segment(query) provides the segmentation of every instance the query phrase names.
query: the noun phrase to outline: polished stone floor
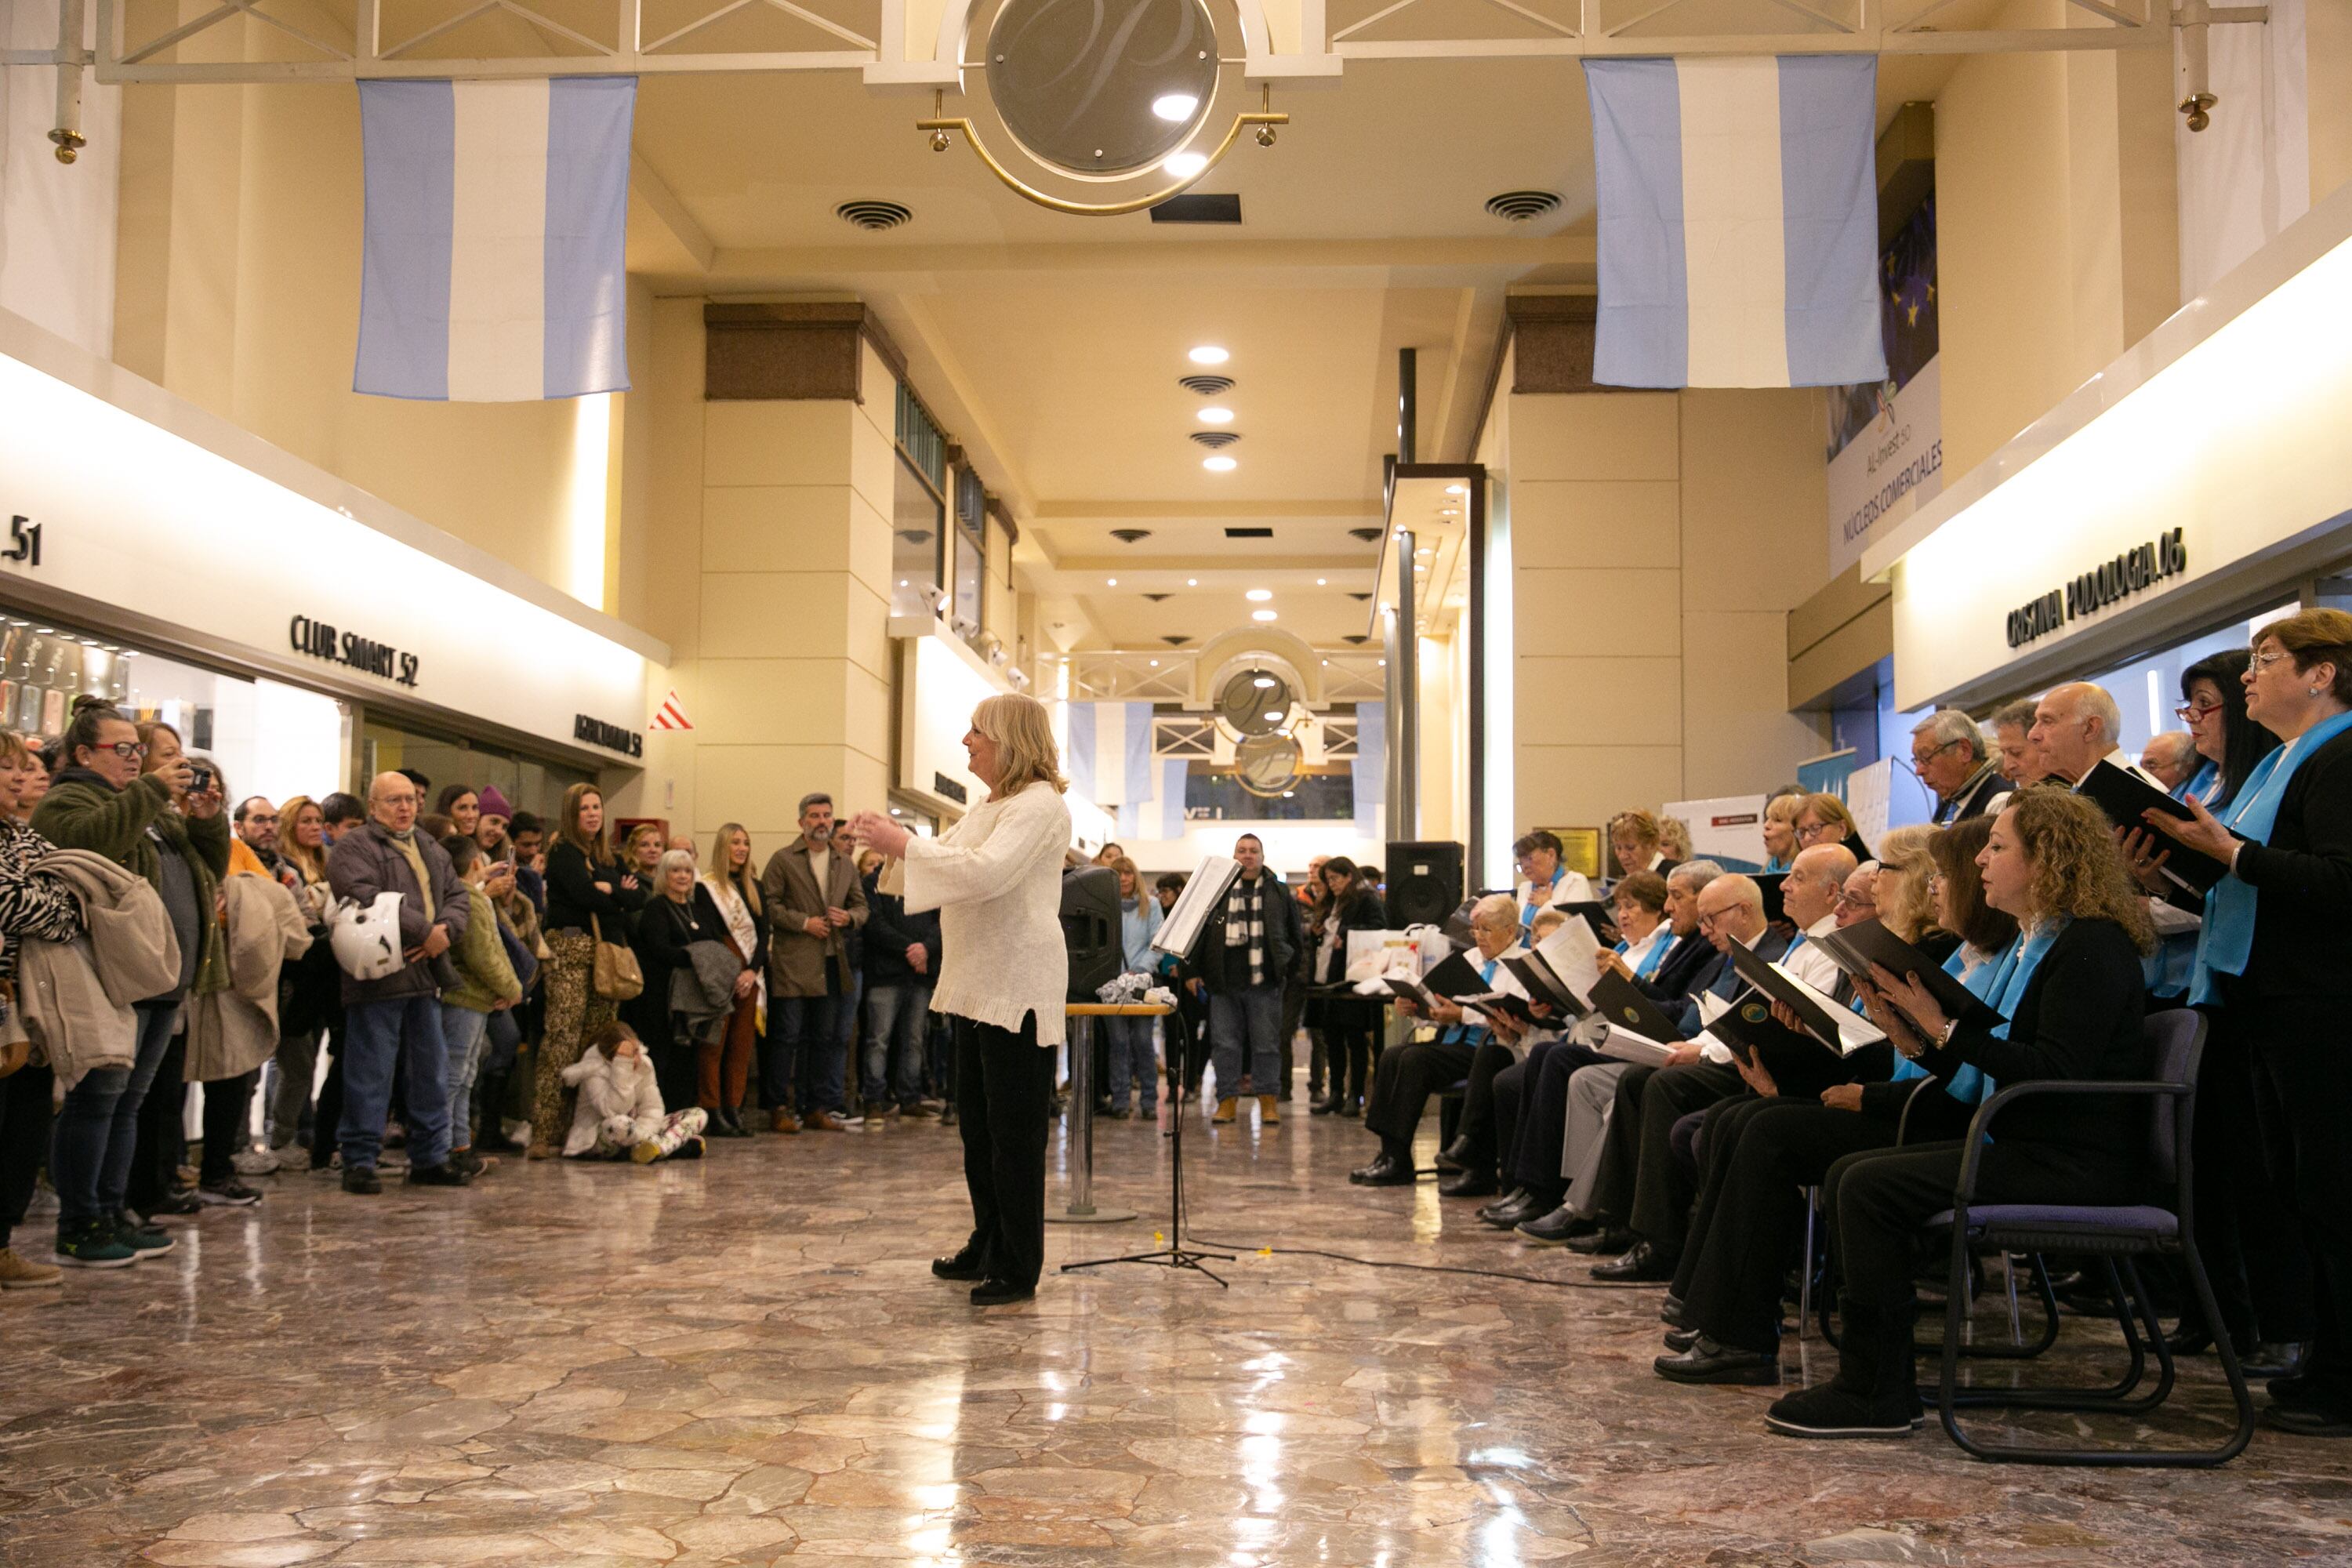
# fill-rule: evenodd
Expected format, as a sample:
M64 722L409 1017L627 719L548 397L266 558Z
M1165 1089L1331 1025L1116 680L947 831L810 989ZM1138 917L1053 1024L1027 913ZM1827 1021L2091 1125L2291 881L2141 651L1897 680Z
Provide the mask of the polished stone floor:
M1197 1234L1244 1245L1223 1290L1205 1279L1129 1266L1049 1278L1034 1303L977 1312L926 1267L965 1226L955 1134L929 1122L718 1145L705 1163L658 1167L504 1164L475 1189L352 1198L308 1174L270 1178L259 1208L204 1214L168 1259L0 1300L0 1563L64 1568L90 1564L754 1564L806 1558L971 1565L1520 1564L2035 1564L2352 1562L2352 1448L2264 1436L2224 1472L2103 1472L1989 1467L1965 1458L1936 1431L1892 1444L1797 1445L1762 1430L1766 1392L1673 1388L1654 1379L1657 1293L1391 1270L1252 1248L1307 1245L1368 1258L1579 1279L1572 1258L1496 1237L1433 1190L1353 1190L1343 1173L1371 1152L1358 1125L1297 1115L1277 1129L1198 1127L1186 1138ZM1138 1223L1049 1228L1050 1265L1150 1246L1164 1225L1166 1142L1146 1122L1098 1126L1099 1201L1143 1209ZM2171 1435L2209 1431L2221 1406L2210 1361L2193 1372ZM2113 1334L2078 1323L2063 1351L2080 1364ZM1790 1351L1790 1366L1822 1367L1816 1339Z

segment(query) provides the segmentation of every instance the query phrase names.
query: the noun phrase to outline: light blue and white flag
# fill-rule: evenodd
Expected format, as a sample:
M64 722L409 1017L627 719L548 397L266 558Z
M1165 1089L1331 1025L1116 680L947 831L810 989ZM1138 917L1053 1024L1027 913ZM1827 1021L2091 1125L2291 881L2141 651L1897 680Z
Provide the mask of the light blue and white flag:
M362 307L354 387L361 393L427 400L496 402L562 398L626 389L625 230L635 79L621 77L505 81L364 80L359 83L364 142L365 211Z
M1157 837L1163 840L1175 841L1183 839L1187 832L1186 793L1191 766L1190 761L1183 758L1168 758L1160 760L1159 786L1160 806L1160 829Z
M1138 806L1154 798L1152 705L1149 702L1074 702L1067 703L1066 771L1073 790L1100 807Z
M1381 840L1386 835L1384 813L1385 771L1385 701L1360 701L1356 706L1358 734L1355 758L1350 763L1354 825L1359 836Z
M1880 382L1886 374L1880 323L1874 158L1875 58L1867 54L1771 58L1586 60L1597 169L1599 298L1594 380L1604 384L1647 387L1834 385Z

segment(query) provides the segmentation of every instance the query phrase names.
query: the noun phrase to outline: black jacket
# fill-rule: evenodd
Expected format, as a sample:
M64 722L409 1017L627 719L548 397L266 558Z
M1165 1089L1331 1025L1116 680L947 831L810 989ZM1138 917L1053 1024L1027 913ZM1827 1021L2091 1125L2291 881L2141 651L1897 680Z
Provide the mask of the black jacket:
M1347 953L1347 935L1354 931L1386 930L1385 911L1380 896L1370 888L1357 888L1324 916L1327 922L1337 921L1341 938L1334 953L1332 972L1327 974L1315 973L1313 967L1319 956L1321 940L1309 931L1301 939L1307 949L1308 982L1313 984L1336 985L1343 982Z
M2122 927L2104 919L2074 921L2058 937L2031 978L2011 1020L2008 1038L1996 1038L1988 1028L1963 1024L1942 1049L1931 1051L1920 1065L1948 1079L1954 1060L1975 1066L1999 1087L2039 1079L2134 1079L2145 1078L2148 1063L2142 1033L2144 988L2140 953ZM2101 1152L2136 1163L2145 1146L2148 1111L2146 1100L2048 1097L2026 1100L2001 1112L1992 1131L1997 1142L2040 1142Z
M1997 766L1998 758L1987 761L1949 802L1939 802L1931 820L1937 826L1949 826L1972 817L1988 815L1990 802L2012 787Z
M1695 929L1689 934L1677 938L1658 968L1648 979L1636 979L1636 986L1653 1001L1661 1004L1670 1015L1675 1010L1670 1004L1681 1003L1713 980L1722 959L1707 938Z
M1298 904L1287 884L1269 868L1262 869L1259 881L1263 942L1263 975L1265 982L1279 988L1288 976L1303 945L1303 924ZM1204 925L1192 955L1192 965L1211 994L1236 994L1249 988L1248 949L1228 947L1226 934L1227 913L1242 896L1243 883L1238 882Z
M2252 955L2241 984L2254 996L2352 999L2352 731L2328 741L2300 765L2286 784L2267 845L2247 844L2238 854L2237 876L2258 890Z
M645 888L625 889L621 886L622 869L609 861L592 868L586 855L572 843L559 838L546 853L547 902L543 930L589 931L592 915L597 918L604 940L625 943L629 940L623 917L643 906L647 896ZM602 880L614 889L610 893L599 892L593 885Z
M635 920L634 947L646 982L642 994L621 1005L619 1013L648 1047L671 1047L676 1041L669 1004L673 973L689 961L684 950L691 942L710 941L735 951L728 931L709 899L699 896L682 906L666 896L648 900Z
M940 917L936 910L916 914L907 912L903 896L883 893L871 884L867 887L868 921L866 928L865 971L867 985L934 985L937 981L942 956ZM907 962L907 949L919 943L926 949L927 973L918 976Z
M708 884L698 878L694 900L697 920L719 933L719 938L729 949L739 952L728 922ZM763 907L751 907L747 900L754 929L754 946L746 966L765 973L769 935L769 922Z

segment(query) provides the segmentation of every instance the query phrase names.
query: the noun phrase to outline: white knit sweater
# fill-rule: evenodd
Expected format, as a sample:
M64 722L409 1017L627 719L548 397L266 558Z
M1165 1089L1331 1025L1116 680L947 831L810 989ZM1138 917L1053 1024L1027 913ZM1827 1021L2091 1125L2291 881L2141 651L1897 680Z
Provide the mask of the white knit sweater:
M931 1003L933 1010L1018 1032L1025 1014L1036 1013L1036 1043L1045 1047L1063 1043L1068 960L1059 921L1063 858L1071 837L1071 815L1058 790L1036 781L1007 799L984 801L937 838L910 838L905 851L905 905L909 913L937 909L940 912L942 960Z

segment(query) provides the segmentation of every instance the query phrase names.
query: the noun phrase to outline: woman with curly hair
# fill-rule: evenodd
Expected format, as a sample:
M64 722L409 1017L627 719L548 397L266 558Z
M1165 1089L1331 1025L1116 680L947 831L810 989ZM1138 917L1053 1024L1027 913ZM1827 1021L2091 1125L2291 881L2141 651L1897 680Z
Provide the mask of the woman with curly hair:
M1903 1052L1941 1079L1973 1071L1985 1096L2000 1085L2036 1079L2134 1079L2145 1073L2141 956L2154 946L2147 913L2097 805L2058 788L2020 791L1996 819L1978 860L1986 902L2016 917L2022 933L1986 988L1986 1000L2007 1022L1990 1027L1950 1017L1918 977L1877 968L1859 987L1874 1016ZM1908 1436L1922 1407L1914 1380L1912 1243L1922 1222L1949 1206L1966 1148L1964 1140L1852 1153L1831 1167L1822 1184L1844 1319L1840 1370L1832 1382L1778 1400L1767 1418L1774 1431L1806 1437ZM1978 1197L1986 1203L2129 1203L2137 1193L2146 1109L2120 1100L2045 1098L2020 1102L2003 1117L1979 1165Z

